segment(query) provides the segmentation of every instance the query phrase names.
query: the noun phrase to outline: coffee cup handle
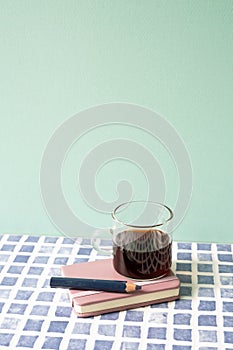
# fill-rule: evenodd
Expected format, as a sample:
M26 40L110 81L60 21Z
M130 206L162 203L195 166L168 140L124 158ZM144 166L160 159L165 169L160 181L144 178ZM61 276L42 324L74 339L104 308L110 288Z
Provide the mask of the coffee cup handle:
M108 240L108 235L109 237L109 241L111 238L112 229L105 229L103 230L98 230L94 232L92 237L91 242L92 248L94 248L97 252L101 254L101 255L112 256L113 252L112 246L112 242L109 242L109 245L104 245L104 249L101 245L102 242Z

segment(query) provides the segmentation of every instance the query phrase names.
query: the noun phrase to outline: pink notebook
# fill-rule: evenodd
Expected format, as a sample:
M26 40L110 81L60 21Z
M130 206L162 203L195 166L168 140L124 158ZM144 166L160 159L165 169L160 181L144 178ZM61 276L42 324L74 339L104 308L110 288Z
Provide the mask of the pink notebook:
M137 281L136 283L142 286L141 290L131 293L119 293L77 290L69 290L69 294L74 312L80 317L85 317L98 315L111 312L140 307L152 304L174 300L179 298L180 281L171 270L168 275L162 278L151 281ZM112 259L108 258L91 262L62 266L61 271L64 277L95 278L96 279L121 280L136 282L124 277L115 271L112 264Z

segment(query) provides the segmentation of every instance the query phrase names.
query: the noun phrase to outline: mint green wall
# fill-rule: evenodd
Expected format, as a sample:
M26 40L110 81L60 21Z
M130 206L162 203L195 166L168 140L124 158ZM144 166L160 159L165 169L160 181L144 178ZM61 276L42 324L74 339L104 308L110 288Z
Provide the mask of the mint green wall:
M84 109L99 104L119 101L134 103L150 108L168 119L183 139L190 154L193 168L193 195L187 215L174 234L175 240L225 241L232 242L233 226L233 188L232 143L233 115L233 1L85 1L18 1L0 1L0 115L1 119L0 140L1 179L0 186L0 232L8 233L60 234L51 223L44 209L40 195L39 174L42 155L48 141L55 129L66 119ZM100 181L100 189L105 190Z

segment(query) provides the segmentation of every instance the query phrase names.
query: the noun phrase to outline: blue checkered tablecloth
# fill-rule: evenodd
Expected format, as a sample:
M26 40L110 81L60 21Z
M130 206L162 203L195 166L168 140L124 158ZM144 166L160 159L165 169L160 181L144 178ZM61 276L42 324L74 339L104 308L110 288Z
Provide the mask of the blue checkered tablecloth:
M60 265L91 261L104 258L92 248L89 239L78 239L75 244L72 239L61 237L34 236L24 235L4 235L0 236L0 350L9 349L28 349L95 350L188 350L193 349L206 350L233 349L233 253L231 244L218 244L173 242L173 270L181 281L181 299L168 303L157 304L146 307L88 318L79 318L73 315L67 291L60 289L50 289L49 284L50 276L60 275Z

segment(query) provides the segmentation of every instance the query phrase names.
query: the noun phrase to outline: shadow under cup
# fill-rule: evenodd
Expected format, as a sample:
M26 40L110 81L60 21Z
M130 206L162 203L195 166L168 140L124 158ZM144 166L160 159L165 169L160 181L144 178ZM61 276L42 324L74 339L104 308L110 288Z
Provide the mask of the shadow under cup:
M153 202L148 202L136 201L123 204L115 209L112 215L115 223L114 229L112 231L113 237L113 266L117 272L127 277L134 279L153 279L161 277L167 274L170 270L172 263L172 239L171 235L168 231L168 224L173 216L171 209L159 203ZM132 219L135 215L135 208L143 206L144 210L143 215L138 214L137 219ZM128 224L121 219L128 217L130 223ZM144 225L147 221L150 225Z

